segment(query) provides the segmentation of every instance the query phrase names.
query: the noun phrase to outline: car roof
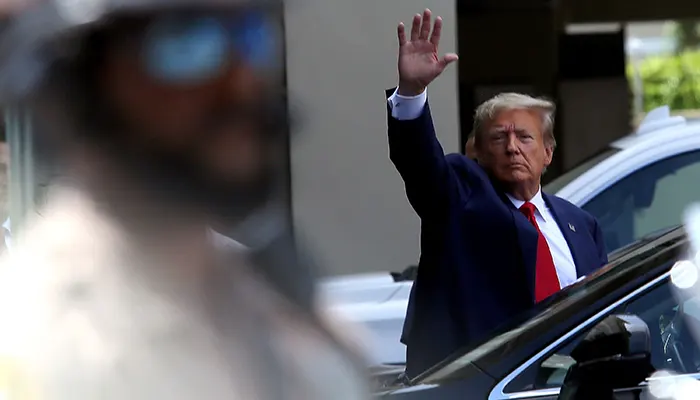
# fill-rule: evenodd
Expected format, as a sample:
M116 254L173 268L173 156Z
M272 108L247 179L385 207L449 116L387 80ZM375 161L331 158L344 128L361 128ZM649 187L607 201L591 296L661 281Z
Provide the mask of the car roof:
M642 143L646 143L650 144L655 143L662 144L678 136L697 135L700 143L700 135L698 135L700 128L700 121L689 121L682 116L672 116L670 107L666 106L662 106L652 110L646 115L634 132L611 143L611 147L623 150L637 146Z
M515 354L518 350L518 344L532 343L533 338L540 340L549 340L551 336L561 335L558 330L570 327L580 323L571 318L586 320L600 310L590 306L603 296L641 278L650 280L665 271L665 266L668 262L679 258L687 243L687 238L682 226L658 236L644 239L621 254L598 273L562 291L544 304L539 304L528 313L522 315L495 334L491 339L458 351L422 374L411 380L411 384L432 384L451 379L467 366L474 365L493 376L509 372L506 370L500 371L497 364L509 354Z
M688 121L683 117L670 115L670 109L666 107L661 107L650 112L642 122L636 132L619 139L611 144L607 156L593 165L582 171L566 183L554 190L556 195L566 199L580 206L586 202L597 193L596 189L603 189L617 181L612 179L619 179L638 168L656 160L692 151L700 150L700 121Z

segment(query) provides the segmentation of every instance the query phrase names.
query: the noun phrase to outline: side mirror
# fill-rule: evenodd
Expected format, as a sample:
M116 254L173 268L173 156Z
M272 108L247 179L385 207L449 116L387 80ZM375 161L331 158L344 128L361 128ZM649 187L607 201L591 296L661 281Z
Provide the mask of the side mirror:
M651 362L651 341L649 327L642 319L634 315L611 315L596 325L572 351L570 356L577 362L569 370L564 380L558 399L563 400L581 400L585 399L612 400L615 389L634 387L651 375L653 368Z

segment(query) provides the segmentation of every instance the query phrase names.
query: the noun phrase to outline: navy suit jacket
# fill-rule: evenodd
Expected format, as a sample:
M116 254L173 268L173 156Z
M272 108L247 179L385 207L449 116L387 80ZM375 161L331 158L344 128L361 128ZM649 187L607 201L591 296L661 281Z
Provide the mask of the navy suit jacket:
M534 227L482 168L474 161L460 154L445 154L436 137L428 104L416 120L399 121L388 115L388 133L390 158L403 179L408 199L421 220L421 254L417 276L412 291L401 341L407 345L407 376L413 377L442 360L461 347L485 338L497 327L535 304L534 291L536 254L538 234ZM543 197L569 245L579 277L590 274L608 262L601 231L594 217L564 199L542 193Z

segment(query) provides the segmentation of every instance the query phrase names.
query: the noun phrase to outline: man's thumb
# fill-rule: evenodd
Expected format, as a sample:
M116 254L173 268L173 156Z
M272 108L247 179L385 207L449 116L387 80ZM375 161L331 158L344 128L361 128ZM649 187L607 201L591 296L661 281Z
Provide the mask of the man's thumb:
M458 60L458 55L454 53L446 53L440 60L440 64L441 64L443 68L450 64L451 63Z

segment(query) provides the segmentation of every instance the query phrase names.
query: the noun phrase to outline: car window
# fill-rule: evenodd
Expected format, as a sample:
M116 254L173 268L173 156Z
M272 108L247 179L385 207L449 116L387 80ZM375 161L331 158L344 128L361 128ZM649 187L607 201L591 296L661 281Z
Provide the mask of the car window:
M622 150L612 147L606 149L598 154L589 158L553 180L544 187L544 192L548 193L555 194L571 182L596 165Z
M700 371L700 349L693 335L700 327L700 300L694 299L686 300L679 304L671 292L670 282L666 280L659 285L611 311L611 314L618 313L635 314L647 323L651 336L652 364L656 370L670 370L679 373L696 373ZM527 369L506 386L506 393L530 390L557 388L562 386L566 374L575 361L570 355L572 350L587 334L588 330L584 331Z
M652 232L672 226L680 224L683 210L689 203L700 199L700 186L696 183L700 174L700 151L694 151L662 160L629 175L597 195L582 208L596 217L601 226L608 251L614 251Z

